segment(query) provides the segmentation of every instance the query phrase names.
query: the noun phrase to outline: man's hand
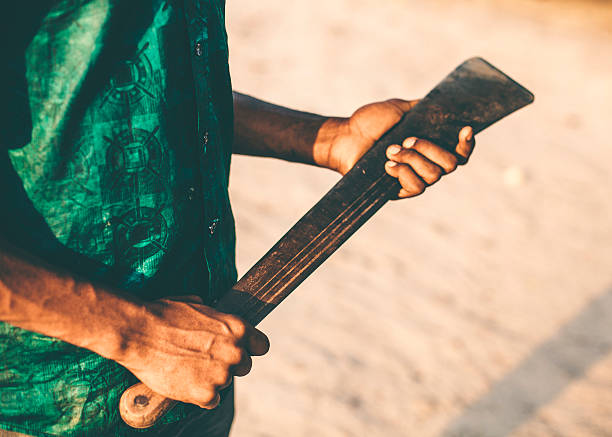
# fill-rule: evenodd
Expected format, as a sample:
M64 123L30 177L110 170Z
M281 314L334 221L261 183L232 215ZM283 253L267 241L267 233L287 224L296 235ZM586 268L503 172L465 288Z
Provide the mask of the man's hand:
M139 379L155 392L168 398L198 405L203 408L211 409L216 407L220 400L219 391L231 384L233 376L244 376L250 372L252 364L251 356L264 355L269 350L269 342L265 334L249 325L237 317L218 312L211 308L203 305L201 300L193 295L185 298L164 299L148 304L147 309L152 315L147 331L134 329L134 332L147 332L146 337L142 336L128 340L126 359L119 361Z
M374 103L359 108L350 118L331 118L321 126L319 137L328 146L320 148L315 159L322 165L344 174L348 172L367 150L385 133L401 120L405 113L411 110L418 102L395 99ZM412 197L421 194L427 186L434 184L444 175L454 171L458 164L465 164L474 148L475 142L472 127L464 127L460 133L454 154L426 140L414 138L406 138L402 145L392 145L388 147L385 169L388 174L399 179L402 188L398 194L400 198Z
M219 391L230 384L233 376L245 376L251 369L251 356L266 354L270 343L264 334L236 317L218 312L202 304L202 300L197 296L177 297L150 302L144 302L130 295L88 282L47 264L12 245L0 238L0 320L22 328L60 339L95 352L124 366L155 392L168 398L196 404L204 408L214 408L219 402Z

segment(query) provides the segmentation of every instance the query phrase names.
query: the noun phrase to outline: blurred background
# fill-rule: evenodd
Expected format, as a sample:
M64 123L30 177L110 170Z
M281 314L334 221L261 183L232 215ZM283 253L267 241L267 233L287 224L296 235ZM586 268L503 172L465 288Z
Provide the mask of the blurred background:
M234 88L278 104L329 115L347 115L365 103L395 97L420 98L465 58L481 55L535 93L536 102L480 134L471 163L415 199L388 204L261 325L273 343L268 357L255 360L253 373L237 383L237 414L233 437L320 436L612 436L612 25L612 3L607 1L459 0L262 0L228 2L227 16ZM237 221L239 270L241 275L340 178L329 171L271 160L237 157L233 163L231 193Z

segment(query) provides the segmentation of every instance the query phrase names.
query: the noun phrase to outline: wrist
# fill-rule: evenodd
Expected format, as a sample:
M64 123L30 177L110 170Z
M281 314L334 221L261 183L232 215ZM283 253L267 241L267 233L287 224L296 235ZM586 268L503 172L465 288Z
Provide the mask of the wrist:
M334 147L336 143L337 138L348 133L348 119L339 117L329 117L323 122L318 131L313 147L313 161L318 166L336 171L340 171L341 164Z
M116 339L113 351L113 356L108 357L133 371L146 368L162 361L164 356L180 353L180 348L173 351L176 346L174 339L183 329L182 324L186 322L191 325L193 321L184 316L189 306L181 303L174 303L170 300L163 299L150 302L144 302L140 304L130 305L126 308L124 323L116 326L114 333Z
M88 317L89 320L95 320L100 324L96 332L87 333L87 338L95 339L91 345L83 345L98 354L121 364L138 362L142 355L149 338L155 338L156 315L149 307L149 302L140 302L126 296L120 296L112 292L107 292L104 301L105 310L101 311L93 317Z

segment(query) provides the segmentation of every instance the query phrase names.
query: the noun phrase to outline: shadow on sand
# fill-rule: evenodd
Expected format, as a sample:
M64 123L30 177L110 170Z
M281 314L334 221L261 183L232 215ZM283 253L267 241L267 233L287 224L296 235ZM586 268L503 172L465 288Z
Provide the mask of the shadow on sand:
M552 401L573 381L580 378L596 363L607 356L612 350L612 287L601 295L591 301L578 315L567 323L551 338L539 346L516 367L502 379L495 383L488 393L467 408L442 431L440 437L500 437L507 436L533 416L539 409Z

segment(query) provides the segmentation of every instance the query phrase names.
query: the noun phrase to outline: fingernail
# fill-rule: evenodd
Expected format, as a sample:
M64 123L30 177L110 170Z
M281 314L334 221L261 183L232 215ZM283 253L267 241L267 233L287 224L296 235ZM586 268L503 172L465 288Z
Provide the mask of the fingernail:
M410 148L414 146L417 140L418 139L413 137L411 138L406 139L403 145L406 148Z
M396 162L392 161L387 161L386 163L387 167L394 167L398 164Z
M399 145L392 145L388 147L387 152L392 155L394 155L400 152L401 148Z

